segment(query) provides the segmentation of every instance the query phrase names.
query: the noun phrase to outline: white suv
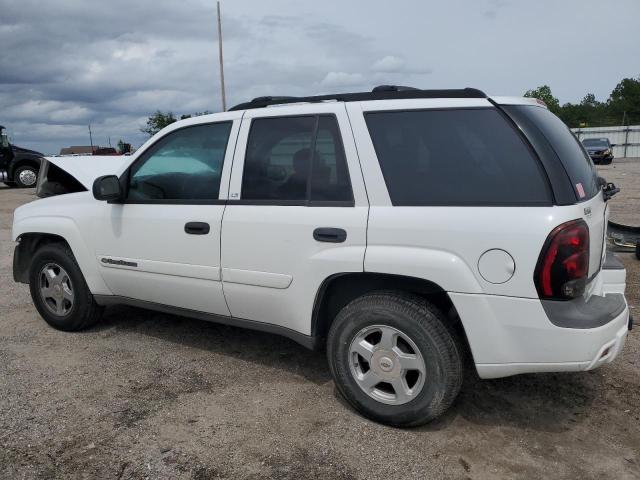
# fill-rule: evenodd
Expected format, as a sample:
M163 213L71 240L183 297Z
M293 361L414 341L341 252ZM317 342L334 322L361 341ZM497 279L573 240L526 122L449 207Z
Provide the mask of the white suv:
M48 158L42 165L37 192L44 198L16 209L13 228L15 281L29 283L34 304L49 325L70 332L97 322L105 305L126 304L282 334L310 348L326 347L330 368L339 391L359 412L380 422L403 426L422 424L445 412L461 389L464 356L471 359L482 379L532 372L585 371L612 361L621 351L631 322L624 294L626 271L605 249L607 200L617 189L597 176L589 156L562 122L534 99L490 97L478 90L421 90L383 85L370 92L309 97L261 97L226 112L183 120L165 128L130 157Z

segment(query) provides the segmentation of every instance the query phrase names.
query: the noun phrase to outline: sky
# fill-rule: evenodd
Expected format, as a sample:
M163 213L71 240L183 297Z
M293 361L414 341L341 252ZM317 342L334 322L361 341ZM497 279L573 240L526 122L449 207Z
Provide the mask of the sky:
M225 73L228 106L262 95L299 95L368 90L379 84L409 85L421 88L451 88L474 87L495 95L521 95L527 90L547 83L561 102L578 102L589 91L604 101L621 78L640 76L639 0L395 0L295 0L222 0ZM91 124L94 144L115 146L119 138L138 146L148 137L140 131L149 115L158 109L178 115L206 110L221 111L215 0L0 0L0 119L15 144L50 154L65 146L90 144L87 125Z

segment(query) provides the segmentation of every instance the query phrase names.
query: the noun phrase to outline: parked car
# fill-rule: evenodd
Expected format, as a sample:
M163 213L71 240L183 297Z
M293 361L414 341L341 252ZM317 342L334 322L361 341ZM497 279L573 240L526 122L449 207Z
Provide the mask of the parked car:
M126 304L285 335L308 348L326 348L329 366L339 392L363 415L390 425L409 426L425 423L447 411L463 385L463 358L469 357L482 379L527 373L590 370L614 360L622 350L631 320L624 295L626 271L604 246L608 199L617 189L600 178L584 150L561 120L531 98L489 97L479 90L421 90L387 86L369 92L298 98L264 96L225 112L186 119L166 127L130 157L47 158L38 191L51 197L24 205L14 212L14 280L28 284L37 311L52 327L70 332L94 325L107 305Z
M31 150L14 145L9 142L3 126L0 126L0 181L11 187L35 187L41 160L43 154L39 152Z
M608 138L590 138L582 140L582 143L590 156L594 163L607 165L611 164L614 158L613 151L615 144L611 144Z

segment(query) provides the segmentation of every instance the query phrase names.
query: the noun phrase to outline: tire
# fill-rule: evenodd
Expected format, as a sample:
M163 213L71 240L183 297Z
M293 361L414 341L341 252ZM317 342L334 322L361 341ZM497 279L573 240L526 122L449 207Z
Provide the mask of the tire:
M635 254L636 257L639 261L640 259L640 241L638 241L637 243L636 241Z
M81 271L70 249L66 244L58 243L50 243L38 249L33 257L29 274L29 282L32 299L36 308L44 320L52 327L64 331L76 331L88 328L98 322L101 317L103 308L97 305L85 281Z
M375 421L394 426L406 427L422 425L442 415L451 405L460 391L463 378L462 350L455 336L446 326L446 319L440 311L421 297L400 292L375 292L355 299L341 310L332 324L327 341L327 353L330 369L339 392L360 413ZM391 340L392 349L385 348L384 336L395 335L395 340ZM407 387L399 396L395 384ZM407 366L419 366L414 370L402 368L408 360ZM367 361L360 355L360 351L371 358ZM379 378L390 382L375 383ZM380 329L379 343L377 330Z
M612 158L608 158L610 159L606 159L601 162L602 165L611 165L613 160Z
M13 178L16 185L21 188L31 188L36 186L37 181L38 169L30 165L24 165L19 167L15 170Z

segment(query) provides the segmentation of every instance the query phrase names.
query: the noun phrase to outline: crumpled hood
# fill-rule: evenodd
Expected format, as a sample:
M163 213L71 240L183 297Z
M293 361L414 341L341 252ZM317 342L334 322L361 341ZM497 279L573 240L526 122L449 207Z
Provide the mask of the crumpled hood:
M104 175L119 174L123 165L131 160L131 156L95 156L90 155L86 156L62 157L45 157L47 161L55 165L68 173L78 180L87 190L91 190L95 179Z

